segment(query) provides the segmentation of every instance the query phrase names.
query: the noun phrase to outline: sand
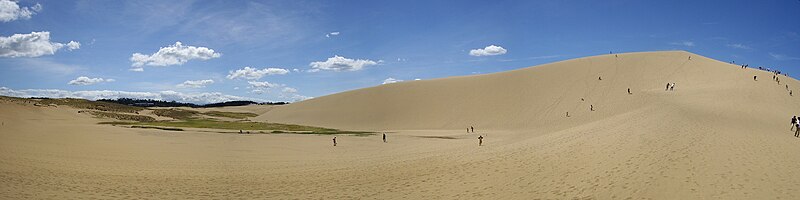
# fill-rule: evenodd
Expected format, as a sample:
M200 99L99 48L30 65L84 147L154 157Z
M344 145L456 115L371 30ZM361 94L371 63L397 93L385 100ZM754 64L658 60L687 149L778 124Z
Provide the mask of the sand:
M596 56L565 61L501 73L396 83L335 94L285 106L242 108L236 110L263 114L251 120L293 123L354 130L386 131L389 143L381 143L381 136L337 136L340 145L332 147L331 136L285 134L243 135L187 131L181 132L125 128L95 124L101 120L67 107L41 107L10 102L0 103L0 199L46 198L254 199L558 199L798 199L800 178L800 138L793 137L788 119L800 109L800 100L787 94L784 83L791 89L800 87L796 79L782 77L781 85L769 79L770 72L748 69L681 51L669 51ZM676 82L675 91L663 91L667 82ZM484 146L478 147L477 135L485 136ZM467 126L475 126L476 133L466 133ZM761 78L753 82L753 74Z

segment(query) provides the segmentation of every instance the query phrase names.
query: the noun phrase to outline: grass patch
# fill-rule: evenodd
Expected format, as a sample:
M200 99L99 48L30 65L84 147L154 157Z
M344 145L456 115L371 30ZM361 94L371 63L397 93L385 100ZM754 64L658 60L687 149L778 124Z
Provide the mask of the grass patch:
M276 123L254 122L242 122L220 121L209 119L188 119L181 121L160 121L138 122L101 122L101 124L121 125L142 126L172 127L191 128L201 128L250 131L256 131L268 133L308 134L335 135L351 135L362 136L373 135L373 132L353 131L345 131L333 129L309 126Z
M249 117L254 117L258 116L257 114L246 112L233 112L215 111L209 111L202 114L209 116L222 117L238 119L245 119Z
M96 117L106 118L110 118L120 120L136 121L143 122L151 122L156 121L153 117L147 116L138 115L108 112L98 111L87 111L91 114Z
M168 117L175 119L179 119L186 120L190 119L195 118L198 113L199 115L199 112L190 110L187 110L175 108L170 108L172 109L155 109L153 110L153 114L158 115L156 116Z

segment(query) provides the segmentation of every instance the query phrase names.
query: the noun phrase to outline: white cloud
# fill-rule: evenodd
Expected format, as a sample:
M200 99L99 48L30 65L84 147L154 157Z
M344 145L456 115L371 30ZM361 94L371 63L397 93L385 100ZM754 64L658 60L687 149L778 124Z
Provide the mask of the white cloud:
M15 34L8 37L0 36L0 57L9 57L13 58L18 57L37 57L45 55L52 55L61 48L67 46L69 50L79 49L80 43L71 40L68 44L66 44L50 41L50 32L44 31L42 32L32 32L29 34Z
M389 77L390 78L385 79L382 84L387 84L399 82L401 82L404 80L401 80Z
M77 78L68 82L69 85L92 85L97 83L108 82L112 82L116 80L112 79L94 78L90 78L85 76L81 76Z
M207 80L188 80L182 83L177 85L177 87L186 88L202 88L214 83L214 81L210 79L205 79Z
M751 49L751 47L741 44L728 44L725 46L738 49L749 49L747 50Z
M6 22L13 21L19 19L30 19L32 15L34 15L42 9L42 5L38 3L31 7L20 7L16 1L6 0L0 0L0 22Z
M308 72L316 72L321 70L344 71L357 71L362 69L367 66L376 65L379 63L371 60L354 59L346 58L341 56L335 55L334 57L330 57L325 61L321 61L313 62L308 65L313 68Z
M492 45L491 45L481 49L474 49L470 50L469 55L474 56L490 56L501 55L507 53L507 50L500 46Z
M143 72L144 70L143 68L139 67L137 68L130 68L129 71L139 72Z
M685 41L681 42L673 42L669 44L674 45L690 47L696 46L695 45L693 42L689 41Z
M65 45L68 47L69 51L70 50L80 49L81 44L78 42L74 41L70 41L70 42Z
M181 65L191 60L197 59L198 60L207 60L220 57L222 55L216 52L212 49L205 47L185 46L180 42L176 42L175 44L165 47L160 48L159 51L150 55L146 55L139 53L134 53L129 60L134 63L131 65L135 68L140 68L145 65L152 66L160 66Z
M229 75L225 76L229 79L233 79L240 78L253 80L254 79L259 79L266 75L280 75L289 73L289 70L285 69L277 68L266 68L259 70L255 69L257 68L243 67L245 68L234 71L229 71Z
M0 87L0 95L6 96L23 97L23 98L34 97L65 98L80 98L92 100L103 99L132 98L185 102L202 104L209 103L215 103L229 101L245 100L261 102L266 102L262 99L234 96L223 94L218 92L192 93L184 93L173 91L147 92L138 92L120 91L102 90L80 91L70 91L54 89L33 89L15 90L4 87Z
M337 36L341 33L339 32L331 32L327 34L326 33L326 37Z
M778 54L770 52L769 55L775 60L800 60L800 57L795 57L789 56L782 54Z
M291 93L297 93L298 91L297 89L289 87L284 87L282 91L282 92Z
M280 84L270 83L265 81L261 82L255 81L248 81L249 84L251 88L255 88L268 89L277 87L281 86Z

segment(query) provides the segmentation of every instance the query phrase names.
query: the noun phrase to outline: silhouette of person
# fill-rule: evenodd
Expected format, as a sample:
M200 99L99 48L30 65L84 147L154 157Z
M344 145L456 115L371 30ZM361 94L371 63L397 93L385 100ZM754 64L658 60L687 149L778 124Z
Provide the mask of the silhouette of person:
M470 126L470 129L473 134L474 132L474 127Z
M667 83L665 89L666 92L669 88L670 84L671 83Z
M482 145L483 136L480 136L478 137L479 141L479 146L483 146Z
M754 76L754 81L757 81L757 76Z
M795 116L793 116L791 120L791 122L792 128L791 126L790 130L794 129L796 124L797 124L797 117Z
M673 91L675 86L675 83L672 83L670 87L670 91Z
M800 123L798 123L794 126L796 126L795 129L795 137L800 137Z
M333 146L336 146L337 144L336 137L333 137L332 141L333 139Z
M594 111L593 106L594 105L590 105L590 111Z
M627 89L628 94L631 94L630 88Z
M566 117L570 117L569 114L569 112L566 112Z
M383 137L383 142L386 143L386 135L384 132Z

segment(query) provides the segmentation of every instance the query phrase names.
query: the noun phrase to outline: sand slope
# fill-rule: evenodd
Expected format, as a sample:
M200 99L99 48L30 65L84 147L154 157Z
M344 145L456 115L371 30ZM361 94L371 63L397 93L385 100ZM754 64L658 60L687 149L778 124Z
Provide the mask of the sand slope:
M502 73L399 83L345 92L288 105L268 108L254 107L252 112L264 114L254 119L351 129L389 130L389 143L382 143L379 135L366 137L338 136L340 146L332 147L329 136L281 134L248 135L130 129L95 124L98 120L65 107L47 108L0 101L0 195L3 199L72 197L76 198L325 199L715 199L798 199L800 192L795 187L800 184L800 138L794 138L789 130L789 117L800 109L798 98L789 96L784 84L791 89L800 88L796 80L783 76L779 86L768 72L746 69L686 52L672 51L605 55L571 60ZM476 138L478 134L486 136L486 145L478 148ZM666 82L677 82L674 92L664 92ZM465 133L464 128L474 124L477 133ZM589 111L589 105L594 105L597 111ZM634 94L626 94L629 86Z
M486 129L528 129L554 126L558 128L568 127L635 110L647 106L681 100L692 101L701 97L682 94L716 92L723 102L749 103L755 107L773 105L782 108L796 108L796 103L792 104L788 95L783 93L784 88L772 87L769 73L750 69L743 70L736 66L682 51L605 55L576 59L500 73L397 83L350 91L317 98L285 106L280 106L257 119L349 129L459 129L472 125ZM772 100L768 102L750 98L763 93L765 89L776 90L763 98ZM678 93L664 93L666 82L675 82ZM758 74L762 77L760 82L752 82L752 74ZM590 105L594 105L598 112L589 113ZM570 111L571 118L566 121L563 117ZM634 95L627 95L627 88L631 89Z

